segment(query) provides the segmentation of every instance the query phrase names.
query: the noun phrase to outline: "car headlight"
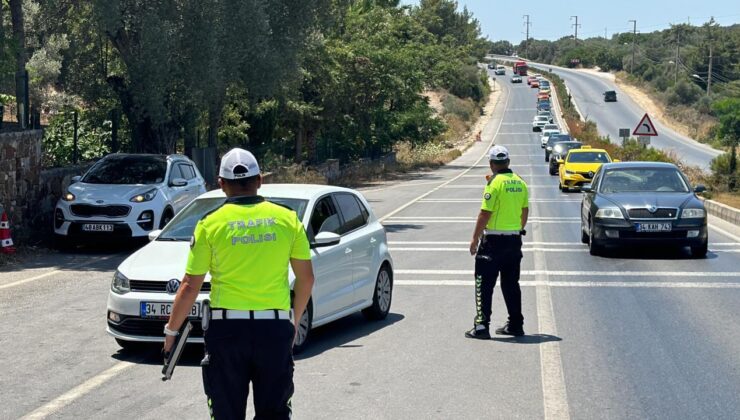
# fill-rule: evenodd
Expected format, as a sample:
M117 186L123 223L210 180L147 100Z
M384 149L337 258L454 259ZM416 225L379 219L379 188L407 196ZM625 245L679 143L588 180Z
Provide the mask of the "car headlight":
M620 209L615 207L609 207L605 208L602 208L597 211L595 215L596 218L609 219L624 219L623 215Z
M576 172L568 170L565 170L565 173L570 175L574 175Z
M63 200L66 201L70 202L75 200L75 195L70 192L66 192L62 197Z
M682 211L681 218L703 218L707 215L704 209L689 208L691 209L685 209Z
M116 270L114 274L113 279L111 285L111 290L118 294L124 294L129 292L130 288L129 279L122 274Z
M131 202L137 202L137 203L150 201L155 197L157 193L157 189L152 189L150 190L145 192L141 194L139 194L135 196L130 199Z

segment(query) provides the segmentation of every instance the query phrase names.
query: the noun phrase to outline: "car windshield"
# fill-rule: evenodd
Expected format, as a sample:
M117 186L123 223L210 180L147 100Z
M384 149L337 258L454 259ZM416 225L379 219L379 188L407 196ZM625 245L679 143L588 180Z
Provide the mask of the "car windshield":
M549 125L545 125L544 130L557 130L559 129L557 125L551 124L547 124Z
M157 184L164 182L167 165L166 158L162 156L124 155L109 155L96 163L85 175L81 181L86 183L97 184Z
M196 199L173 218L166 226L156 240L171 241L189 241L193 234L197 222L202 219L205 215L221 206L225 201L226 197ZM287 207L295 211L298 216L302 221L307 205L308 201L300 199L271 197L266 197L267 200Z
M558 134L553 136L552 135L554 143L555 142L566 142L574 140L567 134Z
M549 119L548 117L544 116L537 116L536 119L536 121L540 121L540 122L544 121L548 121Z
M568 162L573 163L609 163L610 161L607 154L604 152L580 152L569 154L568 158Z
M572 149L578 148L582 145L581 144L576 142L564 142L560 141L555 143L553 151L555 152L553 153L563 154Z
M604 174L600 186L600 192L605 193L646 192L650 193L671 192L689 193L689 188L684 179L678 170L673 168L621 168L607 171Z

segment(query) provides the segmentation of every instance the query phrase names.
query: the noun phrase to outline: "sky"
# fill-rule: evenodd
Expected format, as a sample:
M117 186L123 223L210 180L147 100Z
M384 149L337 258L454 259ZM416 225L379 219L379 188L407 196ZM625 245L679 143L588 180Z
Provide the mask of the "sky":
M718 23L724 26L740 22L740 6L737 0L705 0L701 1L677 0L618 0L614 1L594 0L547 1L537 0L521 1L479 0L458 0L459 7L467 7L481 23L483 35L494 41L507 40L516 45L525 38L525 27L523 15L530 15L530 38L554 40L574 33L575 19L570 16L578 16L578 39L604 36L605 30L609 38L615 33L632 32L632 24L628 20L637 20L637 32L651 32L668 28L671 23L690 23L694 25L700 25L708 21L712 15ZM419 0L402 0L401 4L418 4Z

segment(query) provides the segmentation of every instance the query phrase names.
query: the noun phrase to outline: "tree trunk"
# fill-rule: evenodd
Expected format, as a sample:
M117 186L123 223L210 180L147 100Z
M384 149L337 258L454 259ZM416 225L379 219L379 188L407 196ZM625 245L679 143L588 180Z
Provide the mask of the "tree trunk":
M27 59L25 45L25 39L24 20L22 4L22 0L9 0L13 37L17 47L16 58L16 65L15 92L17 108L17 119L20 125L22 120L20 111L24 96L24 85L22 77L25 73ZM28 110L23 111L27 114Z
M294 163L300 163L303 159L303 152L305 135L305 131L303 122L301 117L299 117L299 121L298 126L296 130L295 146L295 150Z
M209 105L208 118L208 124L209 128L208 135L208 147L217 147L218 141L218 128L219 130L224 105L222 100L215 100Z

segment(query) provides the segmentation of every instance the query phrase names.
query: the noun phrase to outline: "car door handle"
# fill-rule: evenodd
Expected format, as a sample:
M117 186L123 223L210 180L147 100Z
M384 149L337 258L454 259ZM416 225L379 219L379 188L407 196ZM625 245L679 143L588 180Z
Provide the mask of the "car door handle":
M370 240L370 243L373 244L377 242L377 241L373 236Z
M345 254L350 254L352 251L352 249L350 248L346 248L345 250Z

